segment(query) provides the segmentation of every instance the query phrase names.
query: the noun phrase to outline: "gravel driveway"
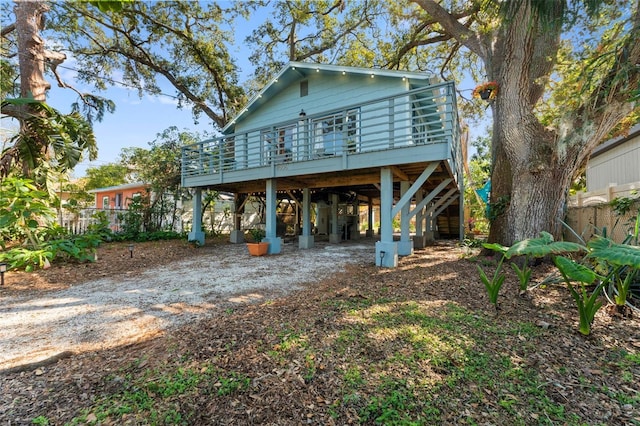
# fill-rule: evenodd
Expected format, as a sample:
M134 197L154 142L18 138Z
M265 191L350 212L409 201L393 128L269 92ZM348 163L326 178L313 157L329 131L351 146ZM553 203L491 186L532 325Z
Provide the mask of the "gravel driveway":
M200 256L193 259L180 261L139 273L123 274L121 279L99 279L58 291L45 293L40 297L8 297L0 295L0 371L10 368L43 360L66 351L74 352L104 349L141 340L199 317L208 316L237 304L265 301L297 288L305 283L316 281L344 268L347 263L373 263L375 250L372 244L352 242L338 245L318 243L314 249L300 250L288 243L280 255L257 257L248 256L245 245L228 245L211 257Z

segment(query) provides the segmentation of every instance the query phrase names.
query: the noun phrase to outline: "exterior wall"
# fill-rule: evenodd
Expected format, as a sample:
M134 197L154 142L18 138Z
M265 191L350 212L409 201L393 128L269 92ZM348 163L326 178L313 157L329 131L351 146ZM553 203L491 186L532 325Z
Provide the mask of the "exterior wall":
M100 189L96 190L95 195L95 207L98 209L126 209L129 205L135 194L144 195L148 195L148 187L144 185L140 186L125 188L117 188L119 187ZM104 203L106 197L108 197L108 204Z
M256 110L239 120L235 127L235 132L240 134L249 130L279 128L278 133L267 136L254 132L242 136L234 144L236 165L242 168L249 164L265 164L266 157L275 154L267 152L269 144L278 142L287 148L275 155L292 155L292 160L297 161L305 159L309 156L340 155L343 149L347 148L346 123L343 117L346 107L367 102L374 99L395 95L408 89L408 83L402 79L379 76L372 78L366 75L361 75L326 73L322 71L289 84ZM396 137L403 132L407 134L411 132L409 102L396 106L390 106L390 112L380 112L380 105L359 107L349 111L346 115L356 119L359 126L366 124L371 135L377 139L389 140L393 135L388 134L389 120L396 122L401 118L406 119L407 125L400 128ZM323 131L323 115L337 113L341 115L340 131L328 133ZM307 95L301 96L300 82L307 80ZM299 115L304 110L306 116L317 115L311 118L303 118ZM362 137L358 137L358 141L351 140L351 143L360 145ZM376 121L379 121L380 132L375 132ZM286 121L290 122L286 126L278 125ZM258 146L263 146L258 150L254 149ZM287 161L286 156L281 159Z
M300 80L296 80L271 97L268 101L238 121L235 127L235 135L219 145L201 149L197 156L206 161L200 166L212 172L237 170L277 163L315 159L333 155L340 155L347 150L351 153L377 151L419 144L447 143L447 139L443 137L445 128L433 99L442 97L443 88L425 89L418 94L402 96L409 88L408 80L381 76L328 74L321 71L318 76L311 74L308 79L308 95L300 96ZM226 159L221 162L219 155Z
M240 133L247 130L270 126L280 122L297 119L302 109L308 115L324 112L340 111L346 106L360 104L375 99L397 94L408 89L408 83L402 79L377 76L373 78L365 75L339 75L324 73L322 70L316 74L310 75L308 79L308 96L300 96L300 88L299 81L284 88L258 109L237 122L235 132Z
M593 155L588 164L586 172L586 179L587 191L594 191L606 188L612 184L621 185L640 181L640 132L633 137L633 138L598 155Z

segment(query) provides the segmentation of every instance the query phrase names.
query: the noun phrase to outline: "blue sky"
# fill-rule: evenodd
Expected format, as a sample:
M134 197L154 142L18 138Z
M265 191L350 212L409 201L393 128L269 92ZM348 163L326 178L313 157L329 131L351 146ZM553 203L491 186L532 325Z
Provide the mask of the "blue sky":
M94 131L98 144L98 159L92 162L84 161L75 168L73 173L74 177L84 177L87 167L97 166L117 161L122 148L129 147L149 148L149 143L156 139L156 135L168 128L173 126L193 132L214 131L213 125L207 116L201 116L198 125L194 124L190 108L178 109L174 98L167 96L153 96L145 95L140 99L136 90L119 87L114 87L100 95L115 101L116 109L113 114L106 113L102 122L94 122ZM61 111L66 112L70 111L70 104L77 99L76 94L68 89L61 89L53 86L49 93L48 103ZM163 86L163 93L174 94L175 92L168 83Z

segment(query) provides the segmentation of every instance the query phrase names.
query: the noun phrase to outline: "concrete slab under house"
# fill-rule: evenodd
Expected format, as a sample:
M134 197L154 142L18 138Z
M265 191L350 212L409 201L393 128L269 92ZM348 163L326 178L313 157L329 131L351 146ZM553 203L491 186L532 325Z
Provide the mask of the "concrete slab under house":
M235 227L231 234L231 242L244 242L240 219L247 202L260 200L264 207L264 225L270 254L280 254L285 235L294 235L300 248L313 249L316 238L328 238L329 242L338 244L345 239L356 239L362 236L376 238L375 264L384 267L397 267L399 256L408 255L437 237L458 238L463 235L463 160L454 83L440 82L425 73L361 68L298 62L290 62L222 130L223 136L182 147L182 186L195 189L191 240L205 243L200 218L202 189L213 189L235 194ZM366 212L366 227L361 235L360 211ZM394 238L394 224L400 227ZM373 227L379 221L379 230Z

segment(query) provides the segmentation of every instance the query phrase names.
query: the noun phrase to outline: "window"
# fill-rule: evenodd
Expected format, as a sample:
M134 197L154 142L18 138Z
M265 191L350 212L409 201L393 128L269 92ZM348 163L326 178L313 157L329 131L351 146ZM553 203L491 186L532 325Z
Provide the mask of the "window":
M297 141L295 136L296 132L296 124L284 127L276 128L275 132L267 130L263 130L261 134L262 140L263 150L262 154L263 164L269 164L274 160L279 163L282 162L291 161L294 149Z
M117 193L115 199L115 208L120 209L123 207L123 194L121 193Z
M354 109L348 111L339 113L313 120L314 144L314 154L317 156L341 155L346 148L350 154L359 151L359 127L358 123L359 109Z
M108 209L109 207L109 196L103 196L102 199L102 208L104 209Z
M300 97L303 97L308 95L308 80L302 80L304 81L300 81Z
M260 165L270 164L272 153L272 146L274 142L273 132L269 130L262 130L261 133L262 148L261 153L261 158Z
M297 138L295 138L296 128L295 124L280 128L278 128L278 157L280 161L292 161L292 154L294 150Z

